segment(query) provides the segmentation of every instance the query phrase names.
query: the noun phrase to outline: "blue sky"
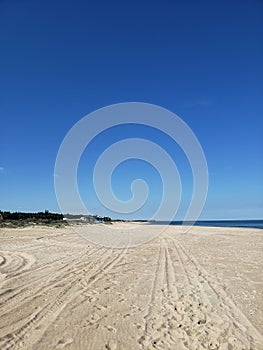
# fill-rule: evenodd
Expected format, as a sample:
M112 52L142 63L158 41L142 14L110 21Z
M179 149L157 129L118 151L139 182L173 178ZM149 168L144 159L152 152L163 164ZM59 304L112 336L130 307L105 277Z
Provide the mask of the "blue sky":
M7 210L37 211L46 209L59 211L56 201L53 172L58 149L66 133L80 118L97 109L115 103L134 101L151 103L167 108L181 117L195 133L204 150L208 164L210 181L207 200L201 219L242 219L263 217L263 164L262 159L263 131L263 2L258 0L218 1L135 1L131 2L41 1L26 1L1 0L0 5L0 105L1 127L0 182L0 209ZM155 131L134 126L129 128L107 132L92 143L83 156L79 168L79 186L85 201L92 212L103 215L112 214L99 204L92 187L91 175L92 165L105 146L124 137L147 137L154 140L171 153L180 171L183 188L182 207L178 216L183 215L191 194L191 170L181 150ZM151 166L139 161L130 161L117 168L112 180L114 192L122 199L128 199L130 195L130 181L139 176L148 181L150 192L148 203L134 218L142 218L148 215L160 198L161 184L159 176Z

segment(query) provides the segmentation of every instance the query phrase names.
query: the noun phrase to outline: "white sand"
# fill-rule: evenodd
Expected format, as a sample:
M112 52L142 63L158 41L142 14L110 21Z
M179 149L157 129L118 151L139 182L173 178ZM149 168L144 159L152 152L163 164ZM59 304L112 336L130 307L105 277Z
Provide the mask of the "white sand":
M114 249L93 245L69 228L60 229L42 228L0 229L1 248L0 258L0 349L35 349L39 350L58 349L86 350L115 349L129 350L144 349L218 349L222 350L263 349L263 281L262 277L263 265L263 231L254 229L194 227L187 233L182 233L179 227L170 227L150 242L133 248ZM84 228L100 235L109 234L113 229L113 225L92 225ZM161 226L138 225L136 229L138 235L158 234ZM129 224L117 224L116 228L125 230L129 229Z

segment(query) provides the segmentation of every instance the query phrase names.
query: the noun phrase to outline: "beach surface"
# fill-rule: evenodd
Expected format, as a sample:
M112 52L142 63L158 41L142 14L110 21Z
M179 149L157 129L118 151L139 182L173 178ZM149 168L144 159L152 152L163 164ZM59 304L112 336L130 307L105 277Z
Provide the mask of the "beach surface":
M263 231L258 229L195 227L184 233L181 227L126 223L108 225L101 224L81 226L82 236L71 227L57 229L53 228L35 227L19 229L0 229L0 349L35 349L39 350L56 349L88 350L185 349L218 349L222 350L263 349ZM94 244L85 238L85 232L91 232L99 237L109 237L114 230L118 230L118 234L135 230L138 237L150 237L154 233L155 238L133 247L126 243L117 249L107 241L107 247Z

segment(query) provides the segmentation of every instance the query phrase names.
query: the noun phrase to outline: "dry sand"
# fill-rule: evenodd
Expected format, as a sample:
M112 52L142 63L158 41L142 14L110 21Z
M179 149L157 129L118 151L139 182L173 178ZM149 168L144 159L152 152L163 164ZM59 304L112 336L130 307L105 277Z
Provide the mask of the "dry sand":
M87 350L114 349L130 350L143 349L218 349L222 350L263 349L263 282L262 278L263 264L263 231L254 229L194 227L187 233L182 233L180 227L170 227L150 242L131 248L112 249L91 244L70 227L62 229L41 228L1 229L0 273L0 349L83 349ZM91 225L84 228L100 235L109 233L113 229L113 225ZM151 232L158 232L161 226L139 225L136 229L138 234L147 236ZM128 224L114 224L114 227L129 229Z

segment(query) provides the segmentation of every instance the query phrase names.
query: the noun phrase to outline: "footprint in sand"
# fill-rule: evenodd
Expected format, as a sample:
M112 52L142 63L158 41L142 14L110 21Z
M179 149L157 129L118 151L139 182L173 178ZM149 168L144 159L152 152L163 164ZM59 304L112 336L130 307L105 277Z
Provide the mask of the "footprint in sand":
M142 325L137 323L134 323L134 325L137 329L141 329L142 327Z
M95 314L91 314L88 320L90 324L92 324L97 323L100 318L99 315Z
M67 338L69 339L60 339L57 344L55 348L56 349L61 349L65 347L73 342L73 339L71 338Z
M117 329L112 326L108 325L104 327L110 331L110 332L115 333L117 332Z
M106 344L105 348L108 350L116 350L117 348L117 343L111 340Z
M104 306L99 304L95 304L94 307L96 309L100 311L102 311L106 309L107 307L108 306Z

